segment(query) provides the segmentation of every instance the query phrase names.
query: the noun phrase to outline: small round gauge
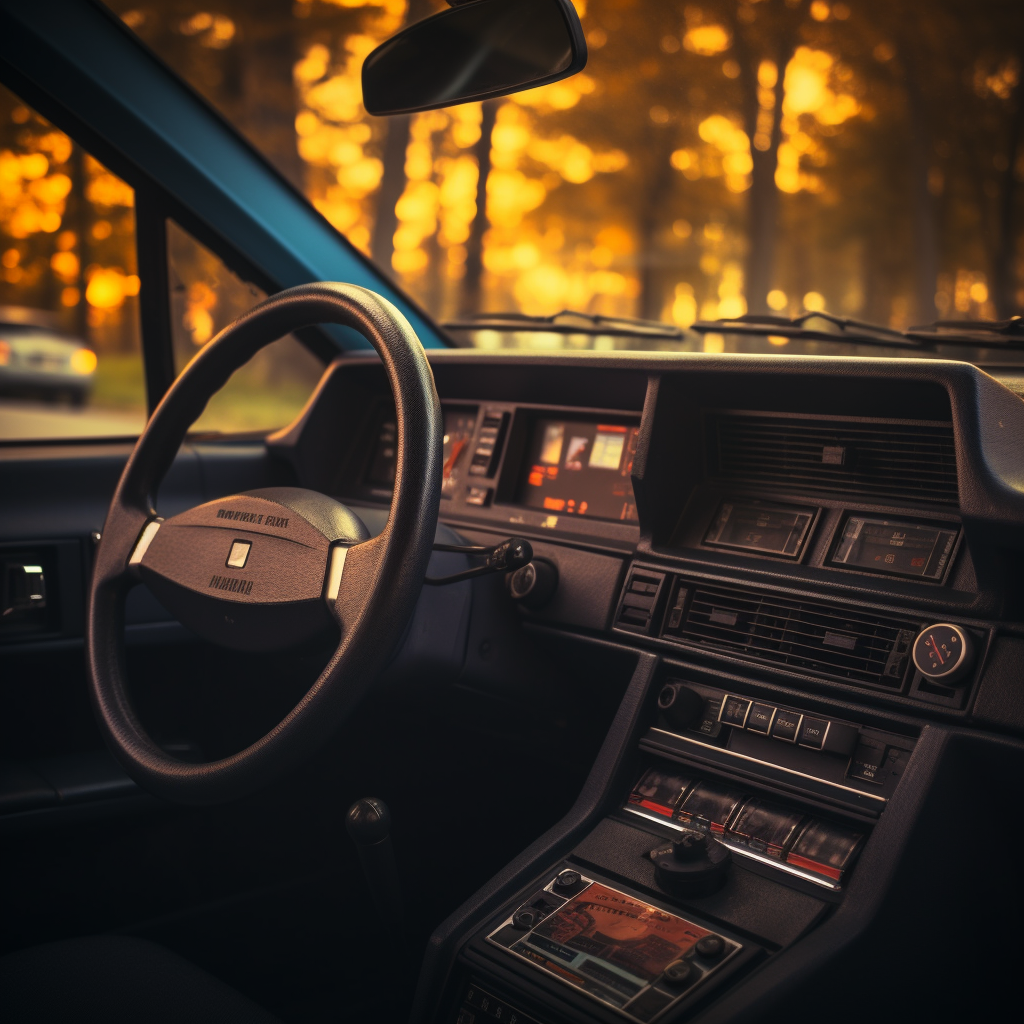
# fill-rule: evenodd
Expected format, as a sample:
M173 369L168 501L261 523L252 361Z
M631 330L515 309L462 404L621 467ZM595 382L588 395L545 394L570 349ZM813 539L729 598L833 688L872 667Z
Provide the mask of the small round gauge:
M970 634L957 625L946 623L940 623L926 628L918 635L914 643L912 655L915 666L927 679L949 685L961 680L969 673L973 659L973 644Z

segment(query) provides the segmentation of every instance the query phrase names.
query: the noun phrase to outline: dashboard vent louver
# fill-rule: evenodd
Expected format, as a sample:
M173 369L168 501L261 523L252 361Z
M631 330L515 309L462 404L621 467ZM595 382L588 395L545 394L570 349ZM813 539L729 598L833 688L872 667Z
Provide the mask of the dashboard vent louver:
M828 493L888 499L913 505L920 503L958 505L958 492L953 427L943 423L886 424L730 414L715 417L712 432L712 462L717 476L804 494Z
M665 637L741 652L749 657L851 681L899 689L906 673L915 632L913 624L893 621L859 609L830 607L803 600L721 586L700 585L693 588L685 618L674 630L666 623Z

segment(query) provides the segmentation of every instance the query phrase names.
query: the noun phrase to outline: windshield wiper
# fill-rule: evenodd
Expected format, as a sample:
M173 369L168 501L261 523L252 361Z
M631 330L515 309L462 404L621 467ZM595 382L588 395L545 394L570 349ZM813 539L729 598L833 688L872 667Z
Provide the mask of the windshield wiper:
M894 329L820 311L805 313L793 318L773 315L749 314L729 319L695 322L691 329L700 333L709 333L762 335L778 335L788 339L817 340L829 342L878 345L888 347L923 348L921 341ZM831 325L831 329L808 327L808 322L816 320Z
M941 320L929 325L915 326L905 331L823 311L808 311L793 318L768 314L747 314L733 318L697 321L688 329L701 335L710 333L781 337L793 339L932 351L943 344L1012 349L1024 348L1024 317L1015 316L1003 321L979 320ZM688 337L687 329L657 321L625 317L614 317L569 310L546 316L509 312L468 314L441 325L450 330L492 330L508 332L519 331L635 337L681 341Z
M979 347L1024 348L1024 317L1014 316L1006 320L939 320L929 325L913 326L906 331L906 336L932 344L959 344Z
M624 317L612 317L569 310L563 310L550 316L531 315L513 312L467 314L458 319L445 322L441 325L448 330L479 330L520 331L636 337L682 340L686 339L686 331L677 326L656 321Z

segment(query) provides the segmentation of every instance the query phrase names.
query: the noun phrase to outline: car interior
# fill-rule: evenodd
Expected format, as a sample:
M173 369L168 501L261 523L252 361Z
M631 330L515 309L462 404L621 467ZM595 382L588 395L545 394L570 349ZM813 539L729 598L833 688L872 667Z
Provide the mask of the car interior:
M0 1018L6 1021L380 1021L561 1024L650 1022L989 1020L1013 1005L1023 906L1014 866L1024 840L1016 810L1024 777L1024 378L1010 353L987 363L976 353L1019 345L1020 317L895 329L813 310L791 318L764 311L679 324L607 315L469 314L447 326L351 242L133 30L131 19L90 0L2 1L0 11L0 117L70 139L61 159L109 197L94 253L127 224L137 264L88 274L62 223L38 229L62 282L51 318L30 321L56 356L23 356L25 396L0 409ZM371 116L399 118L572 80L588 65L587 21L570 0L475 0L432 8L362 56L362 102ZM119 358L94 343L127 310L137 310L137 406L110 413L103 428L66 433ZM307 384L287 419L210 428L249 364ZM461 331L612 338L607 346L504 349L453 343ZM216 330L202 319L200 267L213 268L239 301ZM66 191L51 202L36 188L41 218L80 187L70 169ZM27 237L0 217L12 253Z

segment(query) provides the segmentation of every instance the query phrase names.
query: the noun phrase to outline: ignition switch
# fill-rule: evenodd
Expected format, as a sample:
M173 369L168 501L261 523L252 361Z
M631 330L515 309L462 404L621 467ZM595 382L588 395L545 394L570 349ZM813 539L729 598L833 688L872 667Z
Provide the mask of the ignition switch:
M509 592L512 598L525 607L531 609L539 609L549 602L557 588L558 580L557 568L550 560L538 557L509 576Z

